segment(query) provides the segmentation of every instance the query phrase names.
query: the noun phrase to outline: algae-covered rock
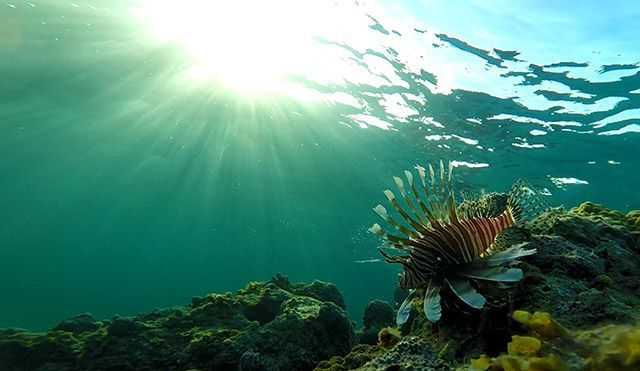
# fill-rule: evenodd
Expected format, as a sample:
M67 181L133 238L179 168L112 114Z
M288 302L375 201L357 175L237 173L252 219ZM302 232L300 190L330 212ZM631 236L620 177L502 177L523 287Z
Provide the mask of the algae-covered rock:
M428 371L443 370L452 370L452 365L440 356L434 349L431 343L427 339L420 337L414 337L410 336L404 338L391 349L361 366L356 370L369 371L406 370L423 370Z
M514 335L507 348L507 352L493 357L483 355L471 360L464 366L458 369L471 371L490 370L555 371L573 370L590 371L631 371L640 369L640 327L628 325L606 325L584 330L580 329L566 329L555 321L548 313L538 312L532 314L525 311L515 311L512 316L519 322L526 324L528 328L537 330L526 336ZM539 329L543 327L557 327L563 328L561 334L556 332L555 336L550 336Z
M316 280L315 279L312 283L303 285L296 287L294 286L292 290L297 295L313 297L321 301L332 302L341 308L346 310L346 306L342 295L334 284Z
M544 213L534 220L531 226L532 233L561 236L570 241L588 246L596 246L602 242L614 241L626 248L636 248L637 239L635 233L636 229L634 217L636 212L628 213L633 216L629 218L624 214L592 203L587 202L567 212L562 209L552 209Z
M304 283L291 283L285 275L277 274L270 282L286 291L290 292L296 295L312 297L322 301L332 302L343 309L346 309L343 296L334 284L318 280L314 280L313 282L308 284Z
M327 361L321 362L316 369L316 371L344 371L349 370L372 371L381 371L398 370L417 371L421 370L428 371L439 371L452 370L453 365L445 360L436 352L428 340L420 337L405 337L393 347L387 350L381 347L363 344L357 346L347 355L343 357L334 357Z
M359 343L372 345L378 343L378 335L381 330L386 327L393 326L395 321L395 312L389 303L379 300L372 300L367 305L364 311L363 320L363 328L359 336Z
M609 321L630 323L639 318L640 301L637 294L640 290L640 254L633 223L636 212L626 214L591 203L584 203L578 207L568 211L553 209L537 217L529 226L532 233L529 246L537 249L538 253L527 260L527 271L520 293L513 301L517 307L528 309L543 309L553 314L555 318L573 326L586 327Z
M335 356L328 360L320 362L315 369L317 371L342 371L358 369L371 360L385 353L387 351L379 346L364 344L359 344L354 347L349 354L342 356Z
M70 332L75 333L79 333L96 331L102 324L101 322L95 320L91 314L87 313L83 313L75 316L63 321L52 329L57 330Z
M390 326L394 324L395 317L395 313L393 309L390 304L384 301L378 300L373 300L368 303L365 309L363 317L363 324L365 328L379 327L383 327Z
M191 304L185 307L162 310L131 317L115 317L109 321L96 321L89 315L81 315L62 322L49 333L30 333L23 330L0 330L0 371L56 370L61 371L89 370L93 371L174 370L311 370L322 360L348 353L356 342L352 324L343 308L344 301L334 285L317 281L310 284L292 284L281 276L270 282L253 282L235 293L215 294L193 298Z
M385 327L379 331L378 336L378 345L386 349L390 348L396 345L400 341L401 337L401 331L394 327Z

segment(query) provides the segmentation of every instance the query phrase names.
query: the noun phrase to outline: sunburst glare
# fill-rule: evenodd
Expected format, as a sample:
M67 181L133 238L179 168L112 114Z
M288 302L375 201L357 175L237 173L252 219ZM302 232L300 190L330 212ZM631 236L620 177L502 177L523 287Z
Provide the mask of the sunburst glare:
M185 68L185 78L197 81L215 81L246 93L265 93L280 92L300 96L300 87L293 84L292 78L297 77L324 82L339 82L355 68L346 61L344 55L328 45L318 43L318 38L334 41L341 41L347 38L352 41L364 36L362 24L353 21L362 17L354 17L358 7L353 4L347 5L326 1L304 1L282 0L271 2L248 0L226 1L186 0L175 0L159 1L144 1L135 11L136 16L149 34L157 42L174 44L189 54L192 64Z

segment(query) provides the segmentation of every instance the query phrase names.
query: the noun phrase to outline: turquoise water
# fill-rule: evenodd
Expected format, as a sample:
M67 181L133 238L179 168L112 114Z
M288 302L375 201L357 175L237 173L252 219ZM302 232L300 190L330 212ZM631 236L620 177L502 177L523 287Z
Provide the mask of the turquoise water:
M393 185L391 177L414 166L444 159L456 162L456 179L464 190L503 190L520 177L546 192L550 204L570 206L589 199L622 210L640 208L637 185L640 180L640 50L632 46L639 25L629 21L640 7L621 3L601 13L595 5L572 11L570 3L550 9L533 2L525 6L540 22L527 21L517 9L413 2L314 2L303 7L288 3L203 6L203 2L81 1L0 1L0 272L0 327L45 328L76 313L90 312L99 318L182 304L195 295L240 288L250 280L266 280L280 271L296 281L324 280L336 283L345 295L349 311L356 319L371 298L391 299L396 268L362 261L377 257L378 240L366 231L377 218L370 209L383 199L382 190ZM600 14L590 28L588 15Z

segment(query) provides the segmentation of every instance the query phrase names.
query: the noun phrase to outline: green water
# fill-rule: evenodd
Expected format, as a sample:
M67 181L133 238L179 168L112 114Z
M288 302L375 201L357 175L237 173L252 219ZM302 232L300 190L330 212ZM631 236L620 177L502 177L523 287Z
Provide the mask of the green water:
M256 94L216 80L186 84L176 78L193 60L179 43L151 41L130 11L134 1L68 3L60 1L0 2L0 291L0 327L44 328L79 312L92 312L98 319L187 303L193 295L238 289L251 280L266 280L280 271L296 281L324 280L336 283L345 296L349 312L358 319L366 302L374 298L391 300L396 269L381 263L358 263L377 256L378 240L366 232L376 218L370 209L383 199L382 190L392 186L391 176L411 167L443 159L457 161L456 178L464 190L504 190L519 177L548 192L550 204L572 206L586 199L624 210L640 208L639 183L640 75L637 55L617 55L616 50L605 50L595 61L558 56L552 61L525 60L494 45L474 45L455 36L455 30L426 31L409 21L385 23L365 5L354 5L348 10L360 15L351 25L370 38L356 45L320 34L312 47L334 52L341 63L358 67L359 75L347 74L328 82L295 72L288 81L315 94L313 100L283 91ZM260 75L261 58L271 58L255 54L250 76ZM611 54L611 63L597 62ZM471 72L457 76L457 68Z

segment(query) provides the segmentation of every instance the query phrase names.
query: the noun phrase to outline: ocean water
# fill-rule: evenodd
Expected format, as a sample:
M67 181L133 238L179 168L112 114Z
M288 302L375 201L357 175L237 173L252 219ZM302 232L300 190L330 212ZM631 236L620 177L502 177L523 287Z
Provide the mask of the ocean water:
M595 1L577 7L571 2L511 2L379 1L117 1L2 0L0 12L0 327L47 328L60 320L85 311L101 319L183 304L195 295L238 289L251 280L266 280L281 271L295 281L333 281L344 294L350 315L357 320L370 298L391 300L397 268L375 262L379 240L366 231L377 218L370 208L383 200L382 190L393 186L392 177L419 164L454 160L456 182L463 191L504 191L517 179L524 179L544 192L551 205L570 207L587 200L624 210L640 208L640 50L637 46L639 5L621 1L603 8Z

